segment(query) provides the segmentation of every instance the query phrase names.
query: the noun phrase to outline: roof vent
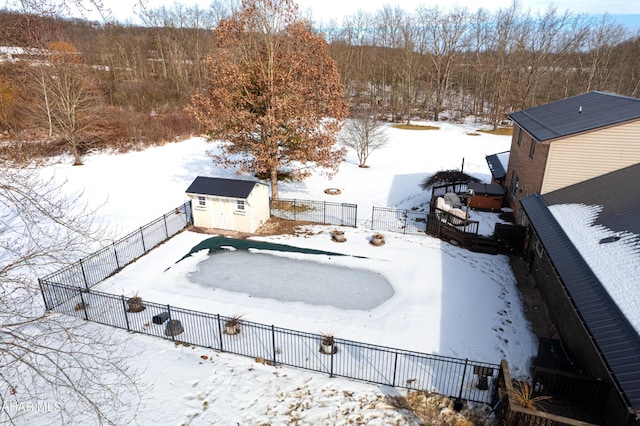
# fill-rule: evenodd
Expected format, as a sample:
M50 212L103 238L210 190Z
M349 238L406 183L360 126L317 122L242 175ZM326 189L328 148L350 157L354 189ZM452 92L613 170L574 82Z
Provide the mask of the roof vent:
M580 106L579 109L578 113L579 111L579 114L582 113L582 106Z
M602 238L599 242L599 244L603 244L616 242L617 241L621 239L620 233L617 233L613 236Z

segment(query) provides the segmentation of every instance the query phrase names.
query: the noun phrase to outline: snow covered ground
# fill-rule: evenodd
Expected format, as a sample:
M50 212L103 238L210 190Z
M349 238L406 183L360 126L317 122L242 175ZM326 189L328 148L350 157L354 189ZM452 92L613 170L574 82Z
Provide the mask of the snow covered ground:
M264 240L361 256L357 258L320 256L313 259L332 265L369 270L382 275L394 289L392 297L372 309L347 309L268 297L257 297L224 289L205 288L188 280L187 275L197 269L203 253L176 265L177 261L207 235L184 232L100 285L99 290L128 295L137 291L147 300L225 315L243 313L248 320L314 333L329 331L342 338L419 351L495 363L507 358L514 376L526 375L537 345L520 306L515 280L506 257L472 253L431 237L386 233L386 244L380 248L368 244L372 206L411 208L428 204L429 194L418 187L422 179L439 170L461 167L464 156L465 171L489 183L491 177L484 156L509 149L510 137L484 134L469 136L477 127L444 123L428 123L442 127L434 131L414 131L389 128L390 144L369 156L368 168L359 168L353 152L332 179L317 174L302 182L283 182L279 190L282 197L358 204L358 228L344 228L348 242L339 245L329 240L330 227L312 226L309 235L260 237ZM150 387L133 423L138 424L295 424L408 424L416 419L388 405L386 398L400 391L293 369L262 365L250 359L199 348L178 346L169 341L134 335L127 344L139 353L128 362L146 369L141 382ZM42 172L58 181L67 180L66 190L73 194L84 193L83 197L93 206L100 206L99 217L108 222L114 233L122 236L184 202L186 189L196 176L236 177L234 171L216 168L205 152L216 147L196 138L123 155L97 154L84 158L85 166L73 167L64 161L45 168ZM482 221L485 233L489 233L495 220L489 215L472 212L471 218ZM328 195L323 192L328 187L341 189L341 195ZM87 332L99 332L99 325L89 324ZM41 414L36 420L47 425L47 416ZM291 258L309 255L277 254ZM284 293L294 283L290 282L281 289Z

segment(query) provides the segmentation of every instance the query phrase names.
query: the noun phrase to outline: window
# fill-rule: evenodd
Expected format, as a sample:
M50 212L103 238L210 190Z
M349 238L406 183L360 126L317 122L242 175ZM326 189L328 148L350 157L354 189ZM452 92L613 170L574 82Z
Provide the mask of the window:
M543 252L543 247L540 241L538 240L536 240L534 247L535 253L537 254L539 258L542 258Z
M205 207L206 205L206 200L204 196L198 196L198 207Z
M237 200L237 210L241 211L245 211L245 200Z
M515 196L516 196L519 188L519 179L516 173L514 171L513 173L511 187L511 193Z
M522 137L522 132L521 128L518 127L517 144L520 145L521 145Z
M536 141L532 138L530 147L529 156L531 158L533 158L535 153L536 143Z

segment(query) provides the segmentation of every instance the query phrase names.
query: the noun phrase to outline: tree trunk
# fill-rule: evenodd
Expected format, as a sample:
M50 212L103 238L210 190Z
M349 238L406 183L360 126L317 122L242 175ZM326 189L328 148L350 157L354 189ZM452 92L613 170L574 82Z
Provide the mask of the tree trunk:
M270 176L272 192L272 199L275 200L279 199L278 188L277 172L277 168L273 167L270 172Z

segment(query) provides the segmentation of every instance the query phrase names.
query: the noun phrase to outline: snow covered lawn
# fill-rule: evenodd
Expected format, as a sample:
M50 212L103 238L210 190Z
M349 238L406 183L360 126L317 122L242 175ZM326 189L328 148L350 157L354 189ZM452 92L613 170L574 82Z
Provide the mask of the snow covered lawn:
M329 240L330 227L311 226L310 235L259 237L263 240L365 257L314 256L315 261L337 266L364 269L381 275L392 285L393 296L372 309L344 309L323 305L259 297L219 288L206 288L187 279L206 255L200 253L180 263L174 263L207 235L183 232L99 286L99 290L128 295L136 291L146 300L223 315L242 314L251 321L314 333L328 331L341 338L406 349L494 363L508 359L513 376L526 375L537 346L520 304L512 272L507 257L473 253L430 237L386 233L386 244L380 248L369 244L372 207L424 208L431 195L418 187L423 178L439 170L459 167L464 156L466 171L488 182L491 176L483 156L509 149L510 137L486 135L468 136L476 127L429 122L442 128L438 131L418 132L388 128L391 144L370 156L368 169L359 168L352 152L332 180L318 174L302 182L282 182L280 197L358 204L358 228L344 228L348 241L340 245ZM409 424L416 420L386 403L386 396L398 391L288 368L266 366L246 358L193 347L175 346L171 342L135 334L127 344L141 351L128 362L146 369L141 383L150 387L135 420L135 424L291 424L297 419L302 424ZM216 147L197 138L124 155L97 154L87 157L83 167L72 167L63 162L46 168L43 172L57 180L67 179L67 190L76 194L83 191L90 204L101 207L99 216L110 223L115 234L124 235L184 202L186 188L196 176L236 177L234 171L218 169L204 153ZM296 282L282 282L282 295L293 290ZM341 189L341 195L328 195L323 192L328 187ZM280 254L276 256L308 259L310 255ZM90 323L88 330L99 333L100 326ZM472 219L486 216L472 212ZM489 228L492 220L483 219Z

